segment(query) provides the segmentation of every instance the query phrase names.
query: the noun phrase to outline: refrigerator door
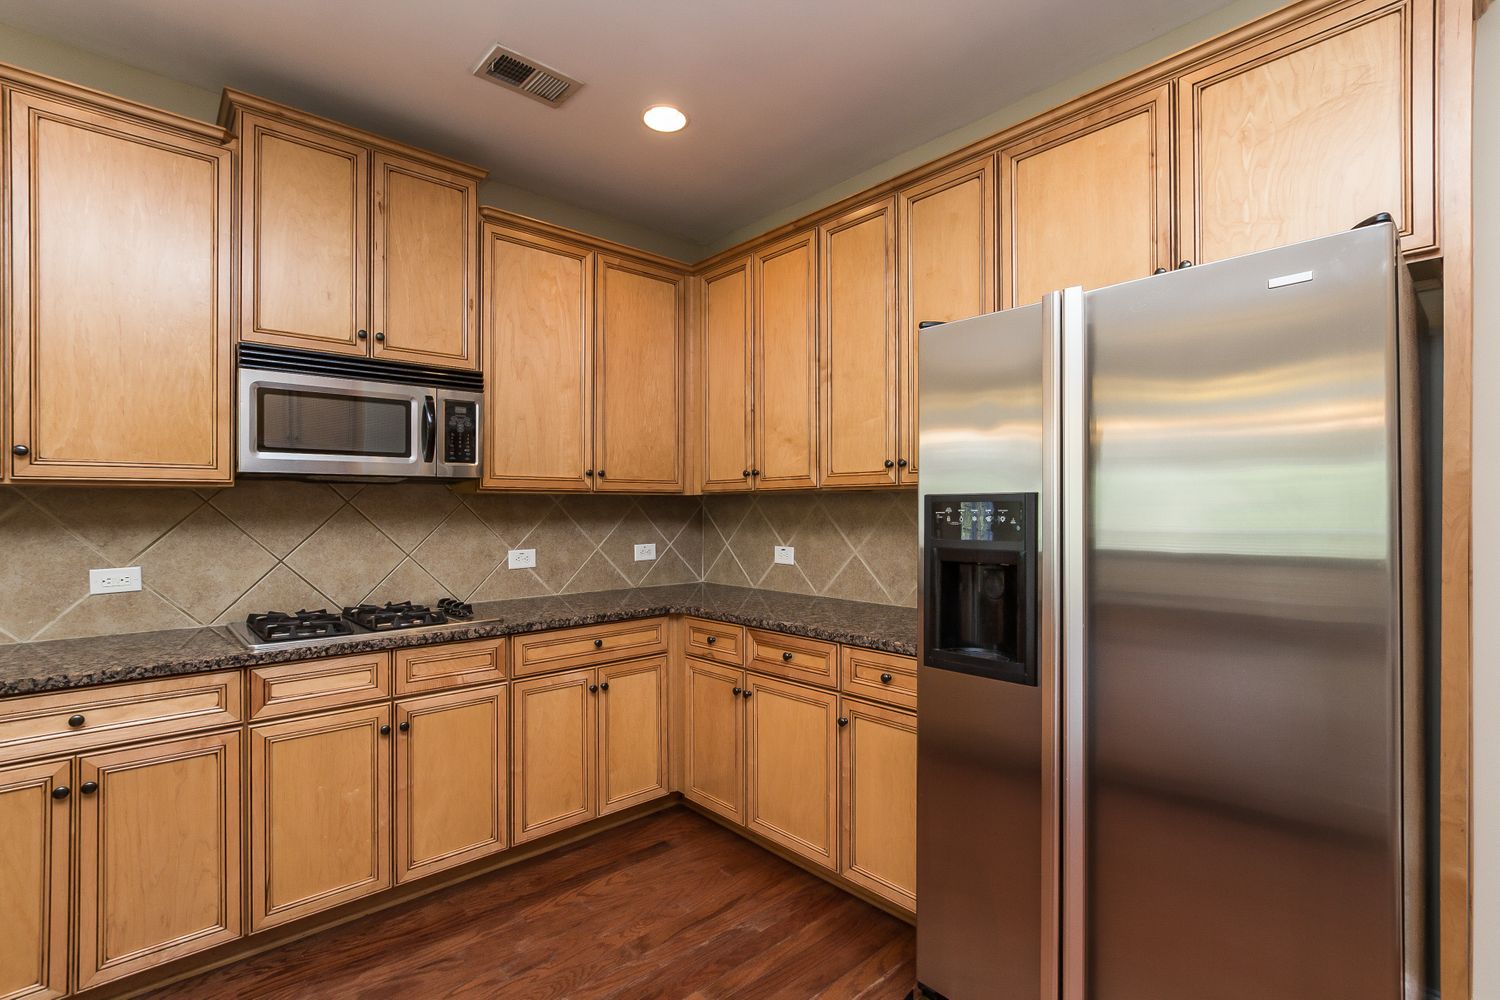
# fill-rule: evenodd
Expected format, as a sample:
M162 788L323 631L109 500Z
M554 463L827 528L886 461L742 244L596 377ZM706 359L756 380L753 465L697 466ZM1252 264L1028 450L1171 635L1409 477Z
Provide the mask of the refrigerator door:
M1402 995L1400 470L1397 383L1397 253L1391 225L1383 225L1090 292L1084 298L1087 350L1086 660L1079 733L1069 730L1066 772L1086 779L1069 825L1070 927L1079 925L1085 941L1071 941L1062 979L1069 1000L1398 1000Z
M1052 294L1042 303L931 328L920 335L921 479L919 538L923 550L918 678L921 721L918 732L918 979L926 990L953 1000L1032 1000L1055 993L1057 964L1056 659L1057 561L1057 397L1053 382L1059 348L1059 297Z

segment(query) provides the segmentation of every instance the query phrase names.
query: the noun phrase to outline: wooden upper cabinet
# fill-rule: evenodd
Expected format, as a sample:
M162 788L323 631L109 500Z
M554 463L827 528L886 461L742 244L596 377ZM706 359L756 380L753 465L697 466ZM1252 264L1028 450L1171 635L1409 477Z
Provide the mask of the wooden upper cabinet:
M1272 37L1235 49L1185 74L1179 81L1180 224L1182 256L1200 263L1343 231L1381 211L1396 217L1403 250L1409 253L1436 245L1433 0L1368 0L1299 22Z
M591 342L595 253L586 249L501 225L485 224L483 237L484 273L483 318L486 424L482 487L586 491L591 489L593 457Z
M9 252L5 255L10 303L10 445L26 451L9 457L17 480L61 479L228 483L232 475L231 235L233 176L231 150L211 137L218 131L183 119L180 128L22 89L9 90L8 170Z
M897 430L899 403L895 257L895 198L888 198L847 212L819 226L820 286L820 437L821 485L827 487L886 485L897 483Z
M370 151L366 146L325 132L248 113L241 124L241 279L243 287L240 336L243 340L347 354L366 354L368 344L357 335L368 323L368 252Z
M597 260L594 347L594 394L595 490L681 492L684 484L684 293L686 280L682 273L602 253Z
M78 989L86 989L240 937L242 924L241 734L236 730L84 756L78 762Z
M811 488L818 484L818 400L817 247L815 230L808 230L779 241L756 252L753 259L755 302L754 408L756 444L753 481L757 489Z
M475 331L478 268L475 261L478 223L476 179L427 166L413 159L377 152L373 161L373 232L371 272L371 335L373 355L393 361L471 369L479 368Z
M754 448L752 428L752 284L749 258L739 258L703 275L701 300L703 425L703 490L709 492L751 489Z
M57 789L71 790L73 765L71 759L15 766L0 770L0 900L4 900L4 934L0 936L0 998L56 998L68 993L69 884L72 805L77 797L64 790L61 797L53 797Z
M898 450L898 478L904 483L915 482L919 473L918 424L918 330L923 322L948 322L990 312L996 308L995 251L995 167L993 155L957 167L899 192L897 203L899 270L899 297L901 305L900 357L900 442Z
M1036 133L1001 150L1002 234L1001 240L1002 302L1007 307L1032 304L1051 291L1075 285L1095 288L1150 275L1159 267L1172 267L1171 86L1165 85L1096 109L1085 116Z

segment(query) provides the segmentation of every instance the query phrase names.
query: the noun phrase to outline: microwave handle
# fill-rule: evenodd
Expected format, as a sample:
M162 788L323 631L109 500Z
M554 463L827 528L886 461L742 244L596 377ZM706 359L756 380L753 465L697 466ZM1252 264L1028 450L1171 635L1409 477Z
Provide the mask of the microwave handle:
M427 395L424 399L422 414L423 461L430 465L434 460L436 441L436 415L435 398L431 395Z

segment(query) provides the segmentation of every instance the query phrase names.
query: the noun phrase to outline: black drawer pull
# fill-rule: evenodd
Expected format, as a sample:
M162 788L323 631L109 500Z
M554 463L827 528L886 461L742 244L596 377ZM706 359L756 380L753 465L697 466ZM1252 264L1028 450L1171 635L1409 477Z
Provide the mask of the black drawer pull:
M711 635L706 638L706 643L711 646L716 644L716 637Z
M791 661L793 657L792 652L788 651L784 651L782 654L782 661Z
M50 795L57 800L61 800L67 798L70 793L70 788L65 785L60 785L53 788Z
M889 673L882 673L880 676L881 683L886 684L890 684L893 679L892 675Z
M85 717L80 714L74 714L67 721L68 726L75 728L82 727L85 723Z
M603 639L596 639L592 641L595 648L602 648L603 644Z
M96 793L99 787L96 781L89 780L84 782L80 786L80 792L86 795Z

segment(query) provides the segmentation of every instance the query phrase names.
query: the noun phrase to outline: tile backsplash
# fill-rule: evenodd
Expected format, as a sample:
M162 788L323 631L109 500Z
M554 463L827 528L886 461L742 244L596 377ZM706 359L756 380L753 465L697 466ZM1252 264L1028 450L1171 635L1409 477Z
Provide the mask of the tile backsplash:
M333 484L286 480L246 480L227 490L0 486L0 643L224 623L256 611L327 607L405 599L430 602L447 595L478 601L702 580L892 604L915 604L915 494L910 492L693 497L463 493L433 483ZM88 595L88 569L141 565L144 588L139 593ZM506 569L509 548L536 548L536 569ZM772 565L772 545L795 545L797 566ZM635 562L634 544L655 543L657 560Z

